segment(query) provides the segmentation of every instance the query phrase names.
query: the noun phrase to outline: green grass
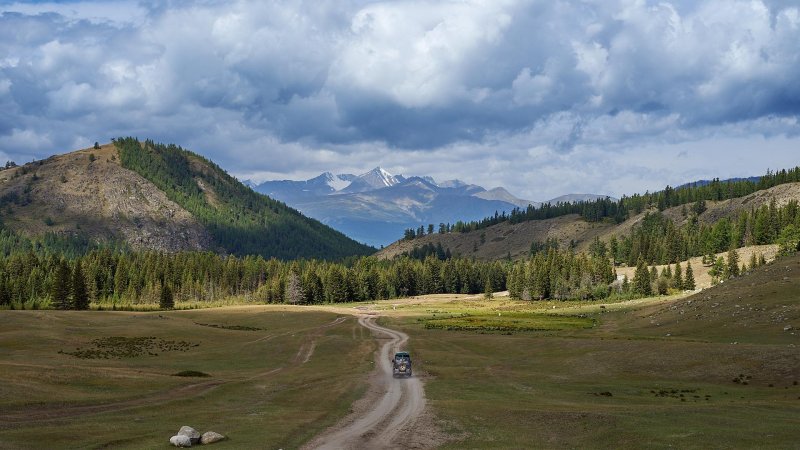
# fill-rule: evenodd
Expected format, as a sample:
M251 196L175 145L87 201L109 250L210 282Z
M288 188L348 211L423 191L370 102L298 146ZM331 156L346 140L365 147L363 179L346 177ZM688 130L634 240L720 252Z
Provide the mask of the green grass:
M230 438L214 448L295 448L348 413L352 401L362 393L362 376L371 370L375 341L352 319L328 328L318 329L340 315L316 311L293 312L281 307L244 307L147 313L91 311L0 311L0 415L23 415L86 406L127 403L134 405L85 415L44 418L16 423L0 418L1 448L96 448L108 445L117 448L167 448L167 440L183 425L190 425L201 431L214 430ZM77 348L124 352L126 358L81 358L58 351L71 351ZM296 354L312 338L316 345L312 356L306 364L299 362ZM162 351L158 343L183 342L199 345L173 351ZM207 382L211 388L184 397L178 390ZM194 322L230 325L233 329L199 326ZM209 378L184 376L201 373L214 375ZM168 392L179 392L172 398Z
M492 331L511 332L534 331L547 331L590 328L594 326L595 321L591 318L576 316L554 315L531 313L508 312L493 314L473 315L465 314L453 317L428 319L424 321L426 329L437 329L467 331Z
M385 324L402 328L411 335L410 350L418 363L417 372L427 374L426 397L440 419L454 435L465 434L465 438L447 444L444 448L668 448L740 448L744 447L789 448L796 444L796 430L800 425L800 389L792 383L800 368L796 350L782 346L734 346L726 344L648 339L628 339L623 335L602 337L597 330L572 330L567 333L478 334L473 332L427 329L415 320L395 319ZM758 369L748 386L732 381L739 373L754 373Z

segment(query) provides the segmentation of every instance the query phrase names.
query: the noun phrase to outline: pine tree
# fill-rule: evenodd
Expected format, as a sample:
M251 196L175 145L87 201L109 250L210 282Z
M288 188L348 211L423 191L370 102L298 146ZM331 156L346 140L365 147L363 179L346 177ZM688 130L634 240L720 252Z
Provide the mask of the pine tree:
M65 260L61 259L57 264L54 275L53 282L51 288L51 297L53 305L59 309L66 310L71 308L70 299L70 271L67 263Z
M692 267L690 262L687 262L686 274L685 276L683 288L686 290L695 290L696 288Z
M81 260L76 261L72 276L72 304L74 309L81 310L89 309L89 298L86 286L86 281L81 268Z
M651 275L644 260L640 258L636 269L633 281L633 288L635 293L642 296L647 296L652 295Z
M5 278L0 277L0 306L5 306L11 304L11 296Z
M679 289L683 289L683 280L682 269L680 263L676 263L673 278L673 284L675 288Z
M751 254L749 268L751 270L757 267L758 265L758 261L755 252L752 252Z
M728 253L727 258L727 264L725 270L725 274L726 278L738 277L740 274L739 269L739 260L737 251L735 249L731 249Z
M168 284L165 281L161 283L161 288L159 300L159 305L161 309L174 309L174 298L173 293Z
M485 298L493 298L493 289L492 282L490 277L487 277L485 282L484 295Z

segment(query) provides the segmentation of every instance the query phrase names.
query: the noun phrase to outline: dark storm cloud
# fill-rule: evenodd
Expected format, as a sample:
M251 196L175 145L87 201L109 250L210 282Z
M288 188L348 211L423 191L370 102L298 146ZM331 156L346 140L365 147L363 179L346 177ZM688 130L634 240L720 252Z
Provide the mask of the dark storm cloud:
M531 172L563 160L565 154L587 174L591 163L626 153L629 149L697 142L723 133L745 139L761 136L796 136L800 102L800 14L796 1L682 1L590 0L579 2L476 0L472 1L440 1L150 2L0 3L0 137L0 154L25 160L126 134L172 141L205 153L236 173L307 174L330 169L341 158L371 158L360 165L348 162L353 171L383 162L418 173L435 173L442 158L460 159L465 171L493 169L486 177L512 179L515 168Z

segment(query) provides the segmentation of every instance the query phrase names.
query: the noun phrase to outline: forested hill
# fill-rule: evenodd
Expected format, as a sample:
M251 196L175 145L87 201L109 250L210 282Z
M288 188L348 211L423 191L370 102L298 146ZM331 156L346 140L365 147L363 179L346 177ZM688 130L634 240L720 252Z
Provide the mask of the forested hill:
M371 254L375 249L358 243L318 221L306 217L283 203L253 191L228 174L214 163L178 146L159 144L149 141L141 142L133 138L122 138L115 140L122 166L134 171L154 184L172 200L187 210L204 225L213 237L216 244L231 253L239 255L253 254L282 259L311 258L337 259L349 256Z
M85 248L96 244L165 251L210 250L224 254L253 255L283 259L308 258L336 259L375 252L373 248L360 244L315 220L306 217L282 203L252 191L212 162L179 147L121 137L110 144L52 157L20 166L11 165L0 172L0 218L7 233L13 233L39 241L70 241L69 248Z
M578 212L546 218L516 221L498 219L496 224L479 227L473 231L466 229L457 231L443 223L437 232L435 226L420 229L380 251L378 257L389 258L406 253L418 256L441 250L453 254L485 260L506 258L517 259L527 258L550 247L571 248L579 252L592 252L606 244L611 250L616 262L633 265L641 255L647 263L665 263L751 245L776 244L800 236L800 215L797 210L800 199L800 182L786 181L739 197L726 194L717 200L705 200L701 197L693 203L670 207L653 197L653 203L644 203L640 212L630 208L621 218L607 217L598 221L590 220Z

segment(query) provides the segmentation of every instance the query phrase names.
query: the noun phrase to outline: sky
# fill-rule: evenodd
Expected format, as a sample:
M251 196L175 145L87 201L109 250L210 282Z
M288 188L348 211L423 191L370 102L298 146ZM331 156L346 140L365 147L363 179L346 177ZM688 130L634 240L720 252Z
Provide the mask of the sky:
M127 135L177 144L209 157L239 179L307 179L324 171L359 174L378 165L396 174L433 176L437 181L457 178L489 188L502 185L522 199L543 200L567 193L630 194L699 179L759 175L770 169L800 166L800 3L790 0L564 0L359 1L355 0L221 1L106 1L0 2L0 161L26 162Z

